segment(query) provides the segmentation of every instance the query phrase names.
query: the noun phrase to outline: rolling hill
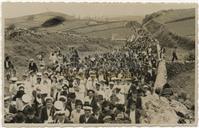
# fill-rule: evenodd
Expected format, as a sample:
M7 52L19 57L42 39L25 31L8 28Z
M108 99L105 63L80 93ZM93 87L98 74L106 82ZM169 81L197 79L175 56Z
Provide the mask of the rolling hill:
M44 13L26 16L9 19L5 19L5 56L9 55L13 60L14 64L16 64L17 70L24 70L25 67L27 67L29 57L34 59L37 54L42 53L45 55L45 59L48 58L49 53L59 47L65 54L70 47L76 47L80 53L80 56L83 57L86 55L98 52L105 52L109 51L114 48L122 46L125 42L125 40L112 40L113 35L120 38L125 39L132 33L129 27L125 25L130 21L100 21L89 19L77 19L72 16L65 14L54 12L48 12ZM58 17L62 19L60 23L54 23L54 19L58 20ZM51 24L45 27L43 24L47 22ZM140 23L134 22L136 24Z
M170 47L178 46L182 48L191 50L195 48L195 9L194 9L190 9L169 10L156 12L150 15L147 15L143 20L143 26L144 26L156 37L157 37L160 42L163 46Z
M149 31L153 34L153 36L157 38L162 46L164 46L166 50L165 57L166 61L167 61L166 65L167 69L168 81L166 81L170 84L173 89L173 91L179 95L183 92L186 92L186 94L190 95L192 103L194 103L195 99L195 67L195 63L183 63L188 59L186 58L190 58L190 54L194 59L195 55L195 9L181 9L177 10L165 10L157 12L151 14L146 16L143 20L143 26ZM171 61L172 57L172 52L175 46L177 46L177 54L179 62L172 63Z

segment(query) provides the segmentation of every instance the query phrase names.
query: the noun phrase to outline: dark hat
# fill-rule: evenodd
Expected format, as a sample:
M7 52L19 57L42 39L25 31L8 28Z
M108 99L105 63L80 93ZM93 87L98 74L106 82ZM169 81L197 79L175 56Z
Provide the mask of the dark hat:
M35 109L32 107L28 107L27 110L27 114L32 115L35 113Z
M104 101L102 104L102 108L109 106L111 104L107 101Z
M75 93L71 93L71 91L68 95L68 97L72 99L76 98L76 94Z
M79 105L83 105L81 100L77 99L75 102L75 106Z
M97 106L93 108L93 112L95 112L100 111L100 107L98 106Z
M17 90L16 98L22 98L22 96L26 93L24 91L20 90L18 92Z
M100 86L100 83L97 83L94 85L99 86Z
M22 112L18 112L18 114L17 112L14 118L15 122L18 123L23 123L25 119L25 117L23 113Z
M123 104L117 104L116 106L119 111L124 112L125 110L125 108Z
M85 101L84 104L84 106L90 106L89 102L87 101Z

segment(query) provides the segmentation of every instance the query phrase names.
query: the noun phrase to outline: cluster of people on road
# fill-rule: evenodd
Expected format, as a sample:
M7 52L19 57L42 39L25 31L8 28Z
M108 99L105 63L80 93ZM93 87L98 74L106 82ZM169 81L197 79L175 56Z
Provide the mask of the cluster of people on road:
M67 55L64 55L60 49L51 52L48 58L44 62L44 57L40 56L36 59L30 59L27 71L23 73L22 78L13 76L9 79L9 95L4 98L4 117L6 123L73 123L77 124L88 123L140 123L140 120L142 105L141 97L152 94L153 92L153 88L156 77L156 71L158 60L156 46L156 41L143 29L139 29L137 32L139 36L133 41L129 42L123 47L106 53L90 55L83 58L80 58L78 51L74 48L70 49ZM9 57L6 61L6 65L10 66Z

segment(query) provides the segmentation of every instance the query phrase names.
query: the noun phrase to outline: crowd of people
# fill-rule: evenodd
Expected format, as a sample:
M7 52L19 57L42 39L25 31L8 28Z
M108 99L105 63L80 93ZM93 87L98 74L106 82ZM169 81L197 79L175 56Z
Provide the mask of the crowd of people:
M77 124L88 123L132 123L130 124L140 123L140 119L142 107L142 102L141 97L152 94L153 92L153 88L156 77L156 70L158 62L157 51L156 46L157 42L143 29L137 29L137 36L132 42L127 42L125 46L119 49L115 49L111 52L100 54L90 55L83 58L80 58L78 51L74 48L70 49L67 55L63 55L62 51L58 49L51 52L48 58L44 60L44 56L40 55L34 59L30 59L27 71L23 73L22 78L12 75L12 77L6 77L9 81L9 96L6 96L4 100L4 118L6 123L73 123ZM5 61L5 70L9 72L11 67L13 68L13 65L8 56Z

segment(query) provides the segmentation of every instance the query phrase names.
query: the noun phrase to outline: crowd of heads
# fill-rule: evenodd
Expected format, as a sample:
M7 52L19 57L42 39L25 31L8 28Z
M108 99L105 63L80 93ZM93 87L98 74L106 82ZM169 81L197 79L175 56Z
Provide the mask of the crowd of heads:
M4 115L6 123L139 123L138 113L141 108L140 97L152 94L153 90L154 82L156 78L156 71L158 60L156 46L157 42L152 37L152 36L143 29L136 30L138 36L132 42L127 42L125 46L119 49L114 49L113 51L101 54L97 54L91 55L81 58L78 52L75 48L71 48L64 56L60 48L51 52L47 59L40 55L37 58L29 60L28 70L22 74L22 78L13 76L9 79L9 96L5 97L4 102L5 108Z

